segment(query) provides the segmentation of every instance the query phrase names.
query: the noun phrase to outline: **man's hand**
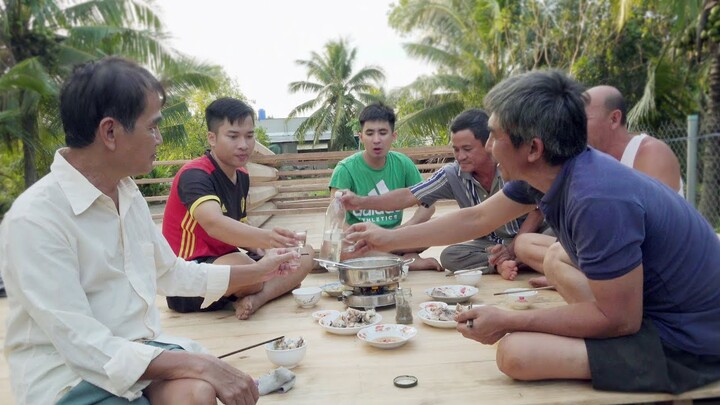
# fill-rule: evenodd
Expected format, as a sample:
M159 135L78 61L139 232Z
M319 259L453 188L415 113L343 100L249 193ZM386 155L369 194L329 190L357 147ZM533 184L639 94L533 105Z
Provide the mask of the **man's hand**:
M511 247L500 244L487 248L487 252L491 254L489 254L488 259L489 264L496 266L506 260L511 260L515 259L514 253Z
M219 400L224 404L248 405L257 403L259 396L258 389L253 378L225 362L210 355L202 354L203 358L207 362L201 378L213 386Z
M350 190L345 189L340 191L344 194L340 198L341 203L342 203L344 208L349 211L352 210L358 210L363 209L362 202L365 197L358 196Z
M289 248L283 248L279 249L270 249L266 251L262 259L256 263L258 264L263 275L259 281L266 281L278 276L283 276L299 269L301 256L297 249Z
M362 222L352 225L345 231L345 239L355 243L355 250L360 253L372 250L377 250L387 252L392 250L390 243L392 239L391 231L380 227L374 224Z
M158 356L152 360L140 379L153 381L146 390L150 397L163 398L163 390L173 390L172 385L163 383L175 380L188 379L204 381L212 386L216 397L224 404L245 405L255 404L259 398L258 388L254 380L248 375L212 355L182 351L164 351Z
M276 227L271 230L266 230L265 240L260 247L265 248L282 248L296 246L297 244L296 236L294 232L280 227Z
M508 311L501 310L490 306L481 306L465 312L460 313L457 317L458 324L456 328L464 337L475 340L481 343L490 345L495 343L503 337L510 331L506 329L505 325L509 315ZM473 322L468 323L469 319Z

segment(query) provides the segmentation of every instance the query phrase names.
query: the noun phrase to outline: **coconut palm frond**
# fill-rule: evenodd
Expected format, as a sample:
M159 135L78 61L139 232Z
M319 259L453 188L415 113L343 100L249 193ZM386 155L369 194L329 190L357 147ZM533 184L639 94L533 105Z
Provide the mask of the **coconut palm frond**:
M315 93L315 97L297 106L290 112L289 117L295 117L308 111L314 110L311 114L298 128L295 134L296 139L302 142L306 133L313 130L314 142L318 142L321 134L326 131L331 131L330 149L334 150L354 147L354 139L348 125L364 106L363 101L370 99L372 94L381 94L376 86L386 78L381 68L374 66L366 66L355 72L353 66L358 51L349 45L347 39L332 40L325 44L323 53L311 52L309 60L297 60L296 64L305 68L308 80L291 82L288 87L290 93L306 92Z

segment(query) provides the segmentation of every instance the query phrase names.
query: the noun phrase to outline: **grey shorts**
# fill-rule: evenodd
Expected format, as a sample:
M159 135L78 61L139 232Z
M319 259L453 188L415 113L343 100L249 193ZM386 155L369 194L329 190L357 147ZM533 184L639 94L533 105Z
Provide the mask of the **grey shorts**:
M696 355L664 346L652 321L645 318L639 331L632 335L603 339L585 339L591 373L592 384L595 389L601 390L627 392L663 392L678 394L720 380L720 356Z
M55 405L81 405L90 404L113 405L124 405L128 404L139 405L150 405L150 401L144 396L131 401L124 398L118 397L99 387L83 380L63 396ZM161 348L165 350L185 350L181 347L174 344L167 344L148 340L145 344Z

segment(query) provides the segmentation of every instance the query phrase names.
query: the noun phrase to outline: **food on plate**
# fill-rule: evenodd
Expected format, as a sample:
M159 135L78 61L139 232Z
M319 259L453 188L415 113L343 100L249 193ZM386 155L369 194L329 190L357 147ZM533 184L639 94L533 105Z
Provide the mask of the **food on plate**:
M452 287L436 287L432 289L431 296L444 297L453 298L463 296L458 294Z
M402 338L404 337L396 336L383 336L370 340L374 343L386 344L400 342L406 339Z
M296 338L286 338L288 337L281 339L275 341L272 347L273 350L286 350L295 349L304 346L304 341L302 337Z
M470 308L459 304L454 306L442 307L426 308L427 319L439 321L455 321L457 315L469 309Z
M423 309L427 310L439 307L447 307L448 305L447 303L438 301L427 301L429 302L424 302L418 305L422 309Z
M374 320L376 313L374 309L363 311L357 310L349 307L345 312L341 312L339 316L332 321L329 326L339 328L350 328L359 327L371 324Z

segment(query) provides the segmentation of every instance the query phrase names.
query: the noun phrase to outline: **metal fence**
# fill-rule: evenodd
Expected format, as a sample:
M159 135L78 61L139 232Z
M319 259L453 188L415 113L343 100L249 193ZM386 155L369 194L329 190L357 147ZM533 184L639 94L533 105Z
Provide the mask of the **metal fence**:
M685 183L685 195L687 200L700 211L719 233L720 231L720 120L700 119L697 115L690 115L686 122L668 122L655 127L639 127L631 128L631 132L645 132L662 140L671 147L680 162L683 179Z

